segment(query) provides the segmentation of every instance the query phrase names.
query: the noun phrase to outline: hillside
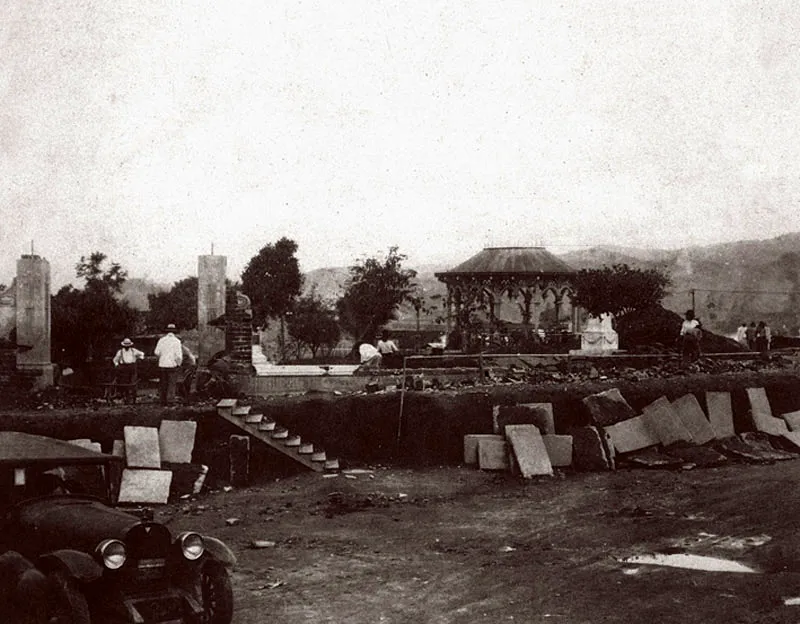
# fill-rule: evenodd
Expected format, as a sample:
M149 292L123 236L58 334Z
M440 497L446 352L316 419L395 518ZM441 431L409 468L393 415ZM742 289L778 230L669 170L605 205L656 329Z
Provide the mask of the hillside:
M670 294L664 301L665 307L680 313L692 306L692 289L697 313L709 328L721 333L733 333L740 322L766 320L776 332L786 332L796 335L800 324L800 311L797 304L800 300L800 232L765 240L753 240L676 250L642 250L614 247L600 247L563 254L561 258L577 269L622 263L645 268L659 268L672 277Z

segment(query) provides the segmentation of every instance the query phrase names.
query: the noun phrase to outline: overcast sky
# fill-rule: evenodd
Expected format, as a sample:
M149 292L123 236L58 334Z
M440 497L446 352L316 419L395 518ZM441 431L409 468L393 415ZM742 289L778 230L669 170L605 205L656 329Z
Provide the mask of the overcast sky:
M489 245L544 245L557 253L573 245L615 244L669 247L768 237L797 230L800 193L800 14L792 2L663 2L450 0L364 1L74 0L3 0L0 17L0 282L10 283L17 258L31 248L51 261L54 289L73 278L78 257L100 249L135 275L168 283L196 273L196 255L214 250L228 256L229 276L235 278L262 245L287 235L297 241L302 269L346 265L397 244L413 263L458 263Z

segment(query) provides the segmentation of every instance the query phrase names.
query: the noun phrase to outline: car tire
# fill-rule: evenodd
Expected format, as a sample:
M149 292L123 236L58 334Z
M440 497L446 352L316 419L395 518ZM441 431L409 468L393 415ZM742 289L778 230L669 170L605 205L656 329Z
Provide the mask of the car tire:
M53 571L48 576L51 594L49 620L53 624L91 624L88 604L76 581L60 571Z
M233 592L230 577L226 568L220 562L211 560L205 563L202 568L201 575L201 594L203 607L206 611L208 624L230 624L233 616Z

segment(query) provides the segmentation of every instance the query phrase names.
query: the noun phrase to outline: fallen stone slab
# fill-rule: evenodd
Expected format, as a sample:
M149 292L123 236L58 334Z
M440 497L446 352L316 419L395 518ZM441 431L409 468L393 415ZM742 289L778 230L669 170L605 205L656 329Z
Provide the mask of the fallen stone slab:
M172 477L172 472L168 470L127 469L123 470L119 493L118 502L125 503L165 504L168 502Z
M179 463L191 463L197 426L197 422L188 420L184 421L162 420L159 429L159 447L162 462Z
M709 421L716 439L724 439L735 435L731 397L730 392L710 391L706 391L706 402L708 413Z
M488 439L480 439L478 445L478 465L481 470L508 470L510 466L508 457L509 451L506 440Z
M89 439L74 439L68 441L74 445L85 449L94 451L100 453L102 452L102 447L100 442L95 442Z
M688 393L672 402L672 407L677 413L684 427L689 431L691 438L691 442L698 445L703 445L715 439L715 433L708 419L694 394Z
M529 403L514 405L497 405L493 411L493 429L495 434L503 434L506 425L531 424L536 425L541 434L555 434L553 409L551 403Z
M478 464L478 446L481 439L491 439L504 441L504 437L502 435L494 434L468 434L464 436L464 463L468 465Z
M174 500L186 495L198 494L208 472L208 467L202 464L190 463L169 463L163 462L162 470L168 470L173 474L170 486L170 500ZM202 478L200 487L195 491L197 482Z
M679 444L664 449L664 453L672 457L679 459L685 463L690 463L700 467L713 467L727 462L728 458L723 454L709 447L703 446L694 446Z
M158 430L154 427L130 426L123 427L125 444L126 462L128 467L135 468L147 468L160 469L161 463Z
M683 467L686 462L680 459L661 452L656 448L651 447L618 456L618 463L623 465L628 464L641 467L652 468L658 468L679 469Z
M544 475L552 475L553 471L549 456L538 427L534 425L506 425L505 430L506 437L513 451L521 475L525 478Z
M607 451L603 441L601 432L596 426L575 427L569 431L573 439L573 465L576 469L588 471L597 471L612 470L614 466L614 461Z
M784 433L779 436L774 436L772 439L773 445L780 450L795 453L800 453L800 431L790 431Z
M617 388L613 388L606 391L587 396L582 401L589 411L594 424L601 426L608 426L634 417L637 415L633 409L627 402Z
M740 436L735 436L717 441L714 446L715 449L728 456L734 458L742 459L754 463L767 463L777 461L788 460L798 458L795 454L774 449L769 442L748 440L745 433Z
M573 453L573 437L569 435L546 434L541 436L547 451L550 462L553 467L567 467L572 465Z
M784 414L780 416L784 421L787 425L789 432L800 431L800 411L795 411Z
M605 432L610 439L614 449L617 453L626 453L657 445L660 443L660 439L649 427L643 416L639 416L605 427Z
M746 388L750 406L750 415L753 427L757 431L759 431L774 435L780 435L788 431L787 423L782 419L774 417L764 387Z
M691 435L670 403L665 397L660 397L643 409L643 417L649 429L655 433L662 445L667 446L682 441L691 441Z

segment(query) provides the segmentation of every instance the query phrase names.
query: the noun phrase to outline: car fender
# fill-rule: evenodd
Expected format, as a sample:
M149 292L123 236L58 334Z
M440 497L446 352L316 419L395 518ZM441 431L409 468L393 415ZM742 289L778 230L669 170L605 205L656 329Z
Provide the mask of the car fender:
M84 584L98 579L102 576L103 568L93 557L83 552L69 549L62 549L47 554L40 557L37 562L37 567L45 573L56 570L60 570Z
M206 554L221 563L227 568L233 568L237 562L236 557L232 550L223 542L216 538L208 536L203 536L203 540L205 545Z

